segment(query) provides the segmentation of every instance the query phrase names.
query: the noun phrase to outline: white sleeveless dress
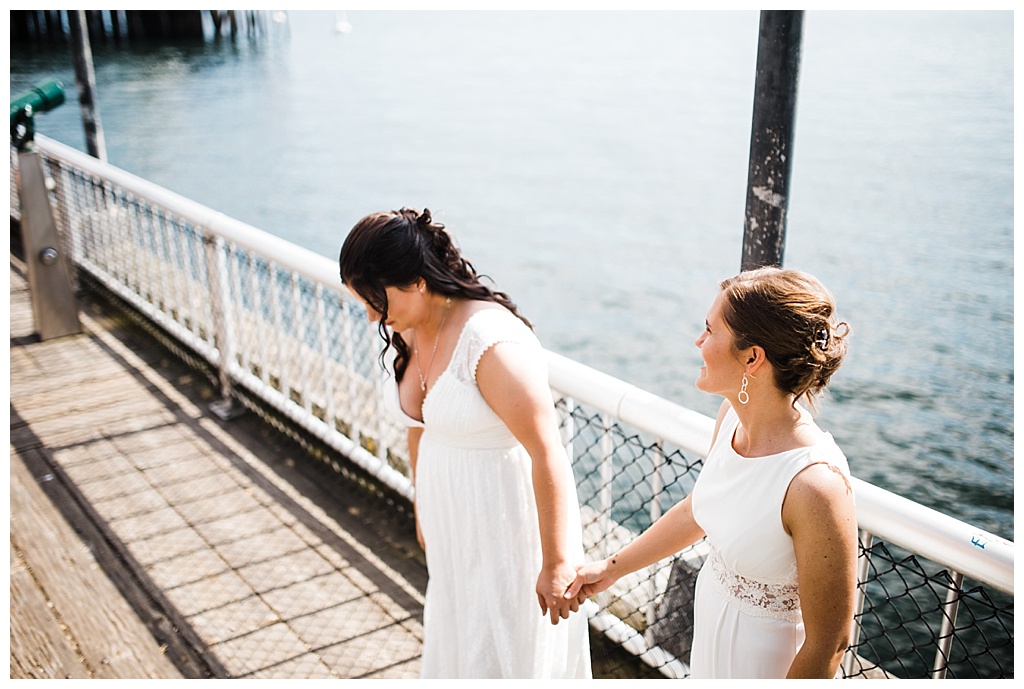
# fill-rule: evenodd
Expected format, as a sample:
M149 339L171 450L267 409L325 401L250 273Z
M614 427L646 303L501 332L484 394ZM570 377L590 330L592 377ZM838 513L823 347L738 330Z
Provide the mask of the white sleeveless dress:
M539 525L533 489L531 458L483 398L474 379L481 355L498 342L513 342L525 347L538 366L546 367L541 346L532 331L507 309L485 309L473 313L462 330L450 363L431 388L423 404L423 424L402 411L394 378L386 387L387 406L407 425L424 427L419 444L416 483L417 509L425 543L429 577L424 612L424 645L420 668L422 678L589 678L591 674L588 622L584 614L576 613L554 625L540 610L535 588L542 561ZM579 505L568 457L563 467L571 490L568 498L570 556L580 564L584 563Z
M764 457L746 458L734 451L732 441L739 421L734 410L729 408L692 492L692 507L695 520L706 532L711 551L697 578L694 607L694 637L691 653L691 678L784 678L805 637L797 588L796 559L792 540L782 525L782 504L791 480L803 469L815 463L829 463L849 478L848 462L830 434L819 444Z

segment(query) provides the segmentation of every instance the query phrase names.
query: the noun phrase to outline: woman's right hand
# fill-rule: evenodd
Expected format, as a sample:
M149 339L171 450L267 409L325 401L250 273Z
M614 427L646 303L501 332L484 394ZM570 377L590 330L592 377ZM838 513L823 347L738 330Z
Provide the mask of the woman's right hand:
M567 600L580 597L584 598L594 595L611 587L620 578L611 572L611 559L591 562L577 568L576 578L566 591L564 595Z

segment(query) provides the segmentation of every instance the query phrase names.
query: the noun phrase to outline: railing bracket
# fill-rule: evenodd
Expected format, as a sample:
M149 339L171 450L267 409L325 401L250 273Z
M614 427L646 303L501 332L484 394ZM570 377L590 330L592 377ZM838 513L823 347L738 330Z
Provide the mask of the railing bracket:
M213 414L223 421L230 421L246 413L247 409L245 406L233 398L229 397L210 403L209 408Z

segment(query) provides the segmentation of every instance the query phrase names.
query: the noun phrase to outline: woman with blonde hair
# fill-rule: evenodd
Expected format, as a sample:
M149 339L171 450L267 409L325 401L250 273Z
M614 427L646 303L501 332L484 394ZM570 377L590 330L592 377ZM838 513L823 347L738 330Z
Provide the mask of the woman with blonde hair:
M816 425L810 409L845 356L848 325L835 322L833 297L816 278L799 271L770 267L742 273L721 283L721 290L708 311L704 330L696 342L704 361L695 387L723 397L708 455L691 493L636 539L609 558L582 566L565 595L569 599L604 591L623 575L653 564L706 537L711 551L699 574L695 591L691 678L832 678L849 643L856 585L857 532L854 502L846 458L831 436Z

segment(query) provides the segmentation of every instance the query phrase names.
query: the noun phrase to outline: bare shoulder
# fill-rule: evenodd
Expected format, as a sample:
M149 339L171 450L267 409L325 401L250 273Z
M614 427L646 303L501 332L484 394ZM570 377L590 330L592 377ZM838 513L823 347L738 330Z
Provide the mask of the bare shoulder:
M824 462L812 464L800 471L792 480L783 503L783 516L787 526L802 523L811 523L822 525L855 518L855 512L852 487L847 476L839 467Z
M802 500L815 501L828 501L839 499L852 498L852 487L846 474L838 467L828 463L822 462L813 464L800 471L793 479L790 485L787 497L796 497Z

